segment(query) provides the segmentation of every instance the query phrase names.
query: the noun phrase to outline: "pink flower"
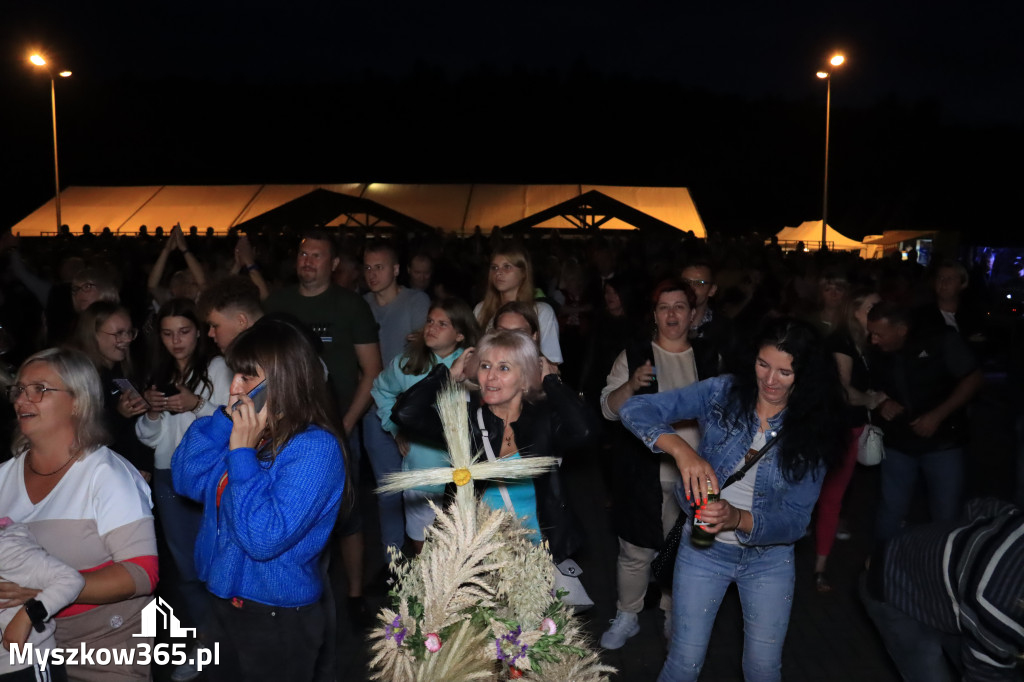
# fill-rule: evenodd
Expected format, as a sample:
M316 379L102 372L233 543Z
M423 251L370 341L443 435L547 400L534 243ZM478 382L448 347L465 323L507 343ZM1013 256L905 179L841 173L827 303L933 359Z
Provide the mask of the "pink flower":
M539 630L546 632L547 635L554 635L557 631L557 627L555 622L550 618L545 618L542 620Z
M425 648L432 653L435 653L442 648L442 642L437 633L429 633L425 640Z

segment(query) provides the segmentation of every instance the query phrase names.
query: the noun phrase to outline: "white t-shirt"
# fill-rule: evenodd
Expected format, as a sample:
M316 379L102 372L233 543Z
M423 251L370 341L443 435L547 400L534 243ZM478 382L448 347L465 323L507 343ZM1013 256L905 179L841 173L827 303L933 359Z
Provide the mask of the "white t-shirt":
M745 474L743 478L721 491L720 498L727 501L737 509L751 511L753 503L754 487L760 463L760 459ZM717 534L717 540L733 545L741 544L736 536L735 531L722 531ZM762 431L758 431L751 444L750 449L757 451L766 444L766 434ZM740 470L745 465L745 460L741 460L732 473Z

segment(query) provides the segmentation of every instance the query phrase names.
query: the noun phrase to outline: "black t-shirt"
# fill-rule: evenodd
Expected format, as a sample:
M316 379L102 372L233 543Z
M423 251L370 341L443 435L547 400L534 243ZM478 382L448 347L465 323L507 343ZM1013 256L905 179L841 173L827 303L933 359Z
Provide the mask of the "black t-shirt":
M865 392L871 388L871 379L866 358L860 353L848 331L844 330L837 330L826 338L826 349L833 354L840 354L850 357L852 361L850 386L858 391ZM862 406L847 405L846 413L848 427L854 428L864 425L867 421L868 415L866 407Z
M977 360L957 333L950 328L943 328L916 340L910 338L902 350L891 353L881 353L871 367L872 384L887 394L890 398L903 406L905 411L891 421L879 423L885 434L885 444L910 454L930 452L961 446L966 442L966 413L962 407L944 420L933 436L925 438L915 435L909 423L934 409L948 398L961 380L978 368Z

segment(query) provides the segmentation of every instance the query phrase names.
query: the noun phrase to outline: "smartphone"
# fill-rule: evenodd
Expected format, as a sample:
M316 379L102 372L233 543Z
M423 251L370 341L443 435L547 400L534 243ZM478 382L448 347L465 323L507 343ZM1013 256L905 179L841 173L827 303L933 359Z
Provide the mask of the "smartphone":
M265 390L266 386L266 379L249 391L248 396L253 402L255 411L258 412L265 406L267 398L267 394ZM236 410L241 401L239 400L234 403L231 407L232 412Z
M143 394L132 384L130 380L123 378L116 378L113 380L120 392L131 395L133 398L137 396L144 401L148 409L152 406L144 398Z
M164 394L165 397L169 397L177 395L180 393L180 389L176 385L172 384L166 384L158 387L157 388L158 391Z

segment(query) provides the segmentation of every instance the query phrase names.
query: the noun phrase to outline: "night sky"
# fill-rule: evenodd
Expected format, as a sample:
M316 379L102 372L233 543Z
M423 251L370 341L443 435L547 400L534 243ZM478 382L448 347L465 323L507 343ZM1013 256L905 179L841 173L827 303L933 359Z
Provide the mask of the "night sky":
M4 7L0 30L0 131L3 153L0 228L10 225L53 196L48 81L24 60L31 48L42 49L75 74L57 83L62 185L278 182L569 182L689 186L709 230L774 230L820 216L825 87L814 75L834 49L844 51L849 61L834 77L829 222L853 236L901 228L973 229L975 219L1004 232L1020 223L1015 204L1021 180L1024 10L1019 2L960 3L854 2L728 3L431 3L395 2L199 3L190 0L173 4L36 2Z

